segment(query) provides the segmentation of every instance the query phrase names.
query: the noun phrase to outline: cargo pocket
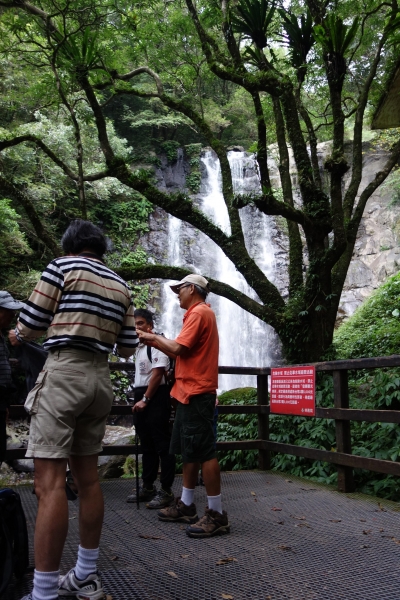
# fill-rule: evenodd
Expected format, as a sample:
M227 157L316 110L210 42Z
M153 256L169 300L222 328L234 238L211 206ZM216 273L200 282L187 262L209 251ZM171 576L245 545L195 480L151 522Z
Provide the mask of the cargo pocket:
M40 373L34 386L30 392L29 392L24 405L25 410L31 415L36 414L40 396L43 387L47 376L47 371L43 369Z
M200 449L200 441L201 437L198 432L198 428L196 426L188 425L184 425L183 429L182 444L182 455L185 455L190 458L192 456L197 456L198 452ZM193 462L190 459L189 462Z

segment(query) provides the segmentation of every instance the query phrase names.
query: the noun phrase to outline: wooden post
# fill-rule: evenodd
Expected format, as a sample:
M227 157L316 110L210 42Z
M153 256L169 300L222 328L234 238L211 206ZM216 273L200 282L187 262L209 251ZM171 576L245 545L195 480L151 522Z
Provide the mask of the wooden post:
M334 399L334 407L344 409L349 408L348 375L348 370L333 371ZM336 439L336 445L337 451L349 454L352 454L351 445L351 440L350 421L335 419ZM353 468L345 466L337 465L338 477L338 491L352 493L355 489L353 475Z
M268 390L268 375L257 375L257 405L269 405ZM269 414L258 414L258 438L265 441L269 440ZM263 449L259 450L258 461L258 465L261 470L268 470L270 467L270 450Z

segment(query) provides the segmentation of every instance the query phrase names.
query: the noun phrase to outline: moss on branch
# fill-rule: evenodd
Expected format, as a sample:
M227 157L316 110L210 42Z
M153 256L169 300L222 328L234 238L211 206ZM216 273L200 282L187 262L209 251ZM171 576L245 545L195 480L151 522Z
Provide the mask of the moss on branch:
M221 282L208 277L207 278L210 284L211 291L217 295L224 297L233 302L248 312L273 326L277 325L279 321L279 314L274 310L253 300L246 295L227 284ZM155 278L178 280L182 279L192 271L184 268L166 265L155 264L145 264L147 265L129 268L120 268L115 271L127 281L136 280L143 280Z

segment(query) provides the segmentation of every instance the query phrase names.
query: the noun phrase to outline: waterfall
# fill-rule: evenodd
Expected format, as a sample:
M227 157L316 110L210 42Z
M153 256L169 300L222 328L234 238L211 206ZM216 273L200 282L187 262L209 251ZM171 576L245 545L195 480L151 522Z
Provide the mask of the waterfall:
M220 339L219 365L228 366L247 366L262 367L271 365L270 342L276 340L276 335L272 328L227 299L210 293L208 300L216 314ZM205 235L173 217L169 216L168 229L168 264L179 266L189 265L193 272L208 276L230 285L256 300L257 296L221 249ZM275 258L273 245L271 241L271 219L253 207L246 207L240 210L240 216L245 236L246 248L263 272L273 281L275 276ZM227 209L222 194L220 163L212 151L205 151L201 158L203 165L203 176L199 198L201 210L229 236L230 228ZM254 159L244 152L229 152L228 157L232 172L234 191L238 193L259 190L259 182ZM160 327L167 337L175 338L181 328L183 312L179 307L176 297L165 283L162 290L162 316ZM239 387L256 386L256 378L252 376L219 375L219 387L221 391Z

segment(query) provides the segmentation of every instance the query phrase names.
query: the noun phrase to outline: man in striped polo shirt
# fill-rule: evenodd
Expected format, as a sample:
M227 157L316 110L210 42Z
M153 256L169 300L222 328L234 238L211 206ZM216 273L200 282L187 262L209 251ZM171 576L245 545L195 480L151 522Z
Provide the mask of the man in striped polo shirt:
M104 504L97 471L97 460L113 398L108 365L108 354L116 344L118 352L123 358L132 355L138 343L134 325L133 306L128 285L115 273L105 266L102 258L107 249L107 242L101 230L88 221L76 220L69 226L62 239L62 246L66 256L51 261L21 313L15 330L9 333L10 342L15 345L34 339L46 333L45 348L49 350L49 356L33 390L28 395L25 406L32 416L27 456L35 459L35 490L38 500L38 510L35 533L35 568L33 592L22 600L56 600L58 595L99 600L105 597L96 567L104 510ZM68 527L68 506L65 491L65 476L68 459L79 490L80 504L79 520L80 542L76 567L59 580L59 567Z

